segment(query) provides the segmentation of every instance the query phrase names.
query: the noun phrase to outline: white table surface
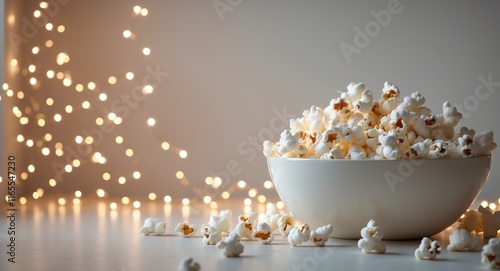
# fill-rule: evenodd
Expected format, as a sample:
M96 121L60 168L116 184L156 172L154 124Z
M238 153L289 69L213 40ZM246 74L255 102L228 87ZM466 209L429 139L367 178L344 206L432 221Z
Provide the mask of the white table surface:
M149 270L175 270L182 259L189 256L201 265L201 270L407 270L488 270L480 262L481 257L480 252L448 252L445 248L435 261L414 259L414 252L421 240L385 242L388 251L384 254L364 254L357 246L357 240L341 240L331 238L325 247L317 247L309 242L299 247L291 247L283 236L277 236L271 245L264 245L257 241L242 241L246 251L239 258L227 258L221 255L221 250L214 246L204 245L199 232L192 238L181 238L175 234L174 229L177 223L187 220L198 227L208 221L211 210L208 206L184 207L179 204L165 204L159 201L153 202L143 202L139 209L119 203L116 211L109 208L110 199L82 199L79 206L72 205L71 200L64 206L58 206L56 198L43 198L38 200L31 200L25 205L18 205L16 216L16 263L7 262L8 226L6 214L0 219L0 270ZM144 236L138 231L147 217L154 217L167 221L167 230L165 236ZM261 213L265 211L264 203L244 208L241 200L228 200L212 212L216 213L223 209L232 209L234 223L237 215L254 211ZM448 244L449 229L433 237L441 241L444 245Z

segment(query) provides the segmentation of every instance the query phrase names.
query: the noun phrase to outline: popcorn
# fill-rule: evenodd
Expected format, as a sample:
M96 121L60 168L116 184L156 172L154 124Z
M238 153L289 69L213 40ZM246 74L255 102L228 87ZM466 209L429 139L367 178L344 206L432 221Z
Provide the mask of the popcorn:
M250 240L252 240L253 227L253 223L245 220L246 221L240 221L236 226L233 232L238 233L242 238L246 238Z
M176 226L175 231L182 237L186 238L190 237L194 235L196 231L196 227L192 225L188 225L190 224L186 221L187 222L180 223Z
M362 229L361 232L362 239L358 240L358 247L361 248L364 253L371 253L373 252L381 254L385 253L386 249L385 244L383 244L381 240L383 237L383 233L379 229L375 220L371 219L367 224L367 226Z
M264 244L270 244L274 239L272 232L273 231L271 227L268 223L264 222L257 224L257 230L253 232L252 237L257 239L263 243Z
M151 234L154 235L161 235L165 232L166 228L166 222L164 222L152 217L148 217L150 218L145 219L144 225L140 228L140 232L147 236Z
M494 212L489 208L484 208L483 206L479 206L478 211L481 215L481 221L483 229L483 237L486 238L490 238L495 237L497 236L497 232L500 228L500 212Z
M294 247L303 243L304 242L308 241L310 239L311 231L309 225L306 223L298 227L293 227L287 237L289 243Z
M201 233L203 236L202 242L207 245L216 245L221 239L221 235L219 231L215 228L207 224L203 224L201 227Z
M465 212L464 217L459 219L458 222L459 222L458 229L464 229L470 232L474 231L478 233L483 231L482 222L482 215L480 212L473 210L469 210Z
M219 216L215 215L211 215L208 224L216 229L221 233L225 232L229 233L232 226L232 212L229 210L224 210L219 213Z
M281 216L281 215L278 208L277 208L275 204L269 203L268 203L266 208L266 217L264 220L271 228L271 232L274 232L277 228L278 230L278 222Z
M449 236L449 244L447 248L448 251L478 251L481 247L481 241L479 237L471 233L465 229L454 229Z
M314 244L321 247L325 246L325 244L328 240L333 231L331 224L317 228L315 231L312 231L310 239Z
M199 264L195 262L193 262L193 259L188 257L188 258L183 259L180 263L177 269L177 271L197 271L201 270L201 268Z
M372 92L366 89L364 83L349 83L346 92L341 92L339 97L331 100L329 105L325 108L314 106L303 112L302 117L290 120L290 127L282 132L278 142L264 141L263 146L263 153L267 157L315 158L324 159L401 159L405 158L416 159L433 159L449 157L454 158L490 155L497 145L493 140L493 132L489 131L478 133L471 129L461 127L458 132L454 131L462 118L462 114L448 102L443 103L442 112L437 114L424 106L425 99L420 92L414 92L409 96L400 99L400 91L395 85L385 82L380 99L376 100Z
M492 269L500 269L500 239L496 238L490 238L488 244L484 246L481 255L481 262L485 265L489 266Z
M415 251L415 257L420 260L424 260L426 259L430 260L434 260L436 257L441 251L441 245L439 241L435 240L434 241L427 237L424 237L421 242L419 246Z
M285 214L281 216L278 221L278 228L280 232L283 236L288 236L291 230L294 227L295 223L295 219L293 215L287 214Z
M240 243L241 239L241 237L238 233L232 232L231 232L228 237L224 240L217 243L217 248L222 249L222 254L226 256L227 257L237 257L243 253L244 251L244 246Z

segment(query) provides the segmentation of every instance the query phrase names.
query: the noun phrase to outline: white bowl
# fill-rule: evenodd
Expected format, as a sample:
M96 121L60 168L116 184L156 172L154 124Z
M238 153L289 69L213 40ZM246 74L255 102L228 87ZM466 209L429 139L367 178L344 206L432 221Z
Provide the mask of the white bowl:
M399 240L420 238L437 234L451 225L464 213L477 197L489 175L491 159L490 155L481 157L409 160L336 160L285 158L268 158L268 168L278 194L294 216L302 222L306 222L313 228L329 224L333 226L333 238L355 239L360 238L360 231L370 219L375 219L386 240Z

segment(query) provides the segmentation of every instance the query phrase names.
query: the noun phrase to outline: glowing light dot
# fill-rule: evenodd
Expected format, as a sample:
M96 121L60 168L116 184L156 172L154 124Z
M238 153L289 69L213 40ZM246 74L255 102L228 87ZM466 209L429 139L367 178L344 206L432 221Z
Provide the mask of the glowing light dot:
M273 184L272 181L268 180L264 182L264 187L267 189L271 189L273 188Z
M88 101L84 101L82 104L82 108L87 109L91 108L90 107L90 103Z
M142 51L145 56L146 54L146 56L151 54L151 50L147 47L144 47Z
M167 195L164 197L164 202L167 203L171 203L172 199L171 196Z
M34 165L29 165L28 167L28 171L32 173L36 170L35 169Z
M57 27L57 31L60 33L63 33L65 30L65 26L64 25L60 25Z
M222 183L222 179L220 177L215 177L213 180L213 184L211 185L215 188L218 188Z
M44 139L48 142L52 140L52 135L50 133L46 133L48 134L45 134Z
M27 203L27 199L25 197L21 197L20 199L20 203L23 205L25 205Z
M184 177L184 173L181 171L177 171L176 174L176 178L181 179L185 178Z
M71 86L72 82L72 79L68 77L67 77L63 79L63 85L67 87Z
M45 46L49 48L53 46L53 41L52 40L48 40L45 42Z
M221 195L222 198L225 199L229 199L230 195L231 194L227 191L224 191Z
M42 151L41 151L44 156L48 156L50 153L50 149L46 147L42 148Z
M118 144L122 144L124 140L123 141L123 137L119 136L118 135L115 139L115 142Z
M43 1L44 2L40 2L39 7L40 5L40 8L44 9L48 8L48 3Z
M240 180L239 182L238 180L237 186L241 189L245 188L246 186L246 182L242 180Z
M104 120L100 117L96 118L96 121L95 121L97 125L101 126L102 124L103 126Z
M123 32L123 37L126 38L130 38L132 34L130 30L126 30L124 31Z
M73 204L77 206L79 206L81 204L81 200L78 198L74 198L73 200Z
M62 149L57 149L55 152L56 155L60 157L61 155L62 157L64 153Z
M116 118L116 114L112 112L108 114L108 119L110 120L114 120Z
M18 63L17 59L12 59L10 63L12 67L14 67L18 65Z
M34 85L32 86L36 85L37 81L37 79L35 77L31 77L29 81L31 85Z
M9 87L10 86L6 83L3 83L2 88L3 90L7 90Z
M53 30L53 24L51 23L47 23L45 26L46 30L51 31Z
M40 50L41 49L37 46L36 46L32 48L32 53L34 54L38 54Z
M257 195L257 190L253 188L248 191L248 195L253 198L254 197Z
M110 76L108 79L108 83L111 84L116 84L117 82L117 78L113 76Z
M134 201L133 203L133 207L137 209L140 208L141 204L139 201Z
M24 140L24 136L21 134L20 133L17 137L17 141L19 142L23 142Z
M104 172L102 176L103 180L108 181L110 180L111 176L108 172Z
M54 71L52 70L48 70L46 74L49 79L52 79L55 75Z
M26 141L26 145L29 147L32 147L34 144L33 140L29 139Z
M182 201L181 201L184 206L186 206L190 204L190 200L187 198L183 198Z
M103 198L106 194L106 192L102 189L97 189L96 192L97 196L101 198Z
M29 72L34 73L36 70L36 66L32 64L28 67Z
M130 199L128 197L124 196L124 198L123 196L121 200L122 202L122 203L126 205L130 203Z
M69 173L72 171L73 167L72 166L68 164L68 165L65 166L65 170L68 174Z
M209 176L205 178L205 183L208 185L212 185L213 181L213 178Z
M139 6L134 6L133 9L134 13L139 14L141 11L141 7Z
M81 164L80 160L76 159L75 158L72 162L72 166L76 168L80 166Z
M138 171L135 171L133 174L133 178L136 179L140 179L141 175L142 174Z
M215 209L217 209L218 205L217 202L213 201L209 203L210 207L210 208Z
M58 204L62 206L64 206L66 204L66 200L63 198L59 198L58 200Z
M62 116L59 114L55 114L54 117L54 121L59 122L62 120Z
M8 89L6 92L6 94L8 97L12 97L14 93L12 89Z
M82 84L77 84L75 87L76 91L78 92L82 92L84 88Z
M489 206L487 205L489 205L487 201L482 201L480 205L485 208Z
M54 179L50 179L49 181L49 185L52 187L55 187L57 183Z
M142 16L147 16L148 12L149 11L145 8L142 8L140 12Z
M204 196L203 201L205 204L209 204L212 200L210 196Z
M155 200L157 196L156 195L155 193L150 193L148 196L149 199L151 200Z
M150 126L154 126L156 121L155 120L154 118L150 118L147 120L147 124Z
M118 178L118 183L121 184L125 184L126 182L126 178L122 176Z
M252 204L252 200L249 198L245 198L244 201L244 205L246 206L250 206Z
M114 124L118 125L122 123L122 118L120 117L116 117L113 121Z
M41 14L40 10L35 10L33 15L34 15L35 18L39 18L41 15Z
M73 109L74 108L70 105L68 105L65 107L65 111L68 113L72 113Z
M110 205L110 209L115 210L117 209L117 203L113 202L111 202Z
M38 188L37 191L38 194L41 198L44 194L44 190L42 188Z
M18 100L19 99L23 99L24 97L24 92L20 91L17 93Z
M276 207L281 210L284 209L285 206L283 202L282 201L278 201L276 204Z
M87 84L87 88L90 90L94 90L96 88L96 84L94 82L90 82Z
M54 100L52 98L48 98L46 99L46 103L48 106L52 106L54 104Z
M144 85L143 92L146 94L151 94L153 91L153 87L150 85L146 85L145 87Z
M132 149L127 149L125 152L126 156L130 157L133 156L134 152Z
M59 72L56 74L56 78L60 80L62 80L64 78L65 74L63 72Z
M80 198L82 196L82 192L78 190L76 191L75 191L74 195L76 196L74 197Z
M62 52L60 53L56 56L56 62L58 65L62 65L69 62L70 60L70 58L66 53Z
M38 199L39 197L38 193L37 192L33 192L32 195L32 196L34 199Z
M258 198L257 198L260 203L265 203L266 201L266 197L263 195L259 195Z
M187 151L183 150L182 149L179 153L179 157L183 159L185 159L186 158L188 154Z
M170 148L170 144L168 142L164 141L161 145L162 149L167 150Z
M489 207L491 210L496 210L496 206L497 207L495 203L491 203L490 202Z
M134 78L134 73L130 72L127 72L126 75L126 79L131 80Z

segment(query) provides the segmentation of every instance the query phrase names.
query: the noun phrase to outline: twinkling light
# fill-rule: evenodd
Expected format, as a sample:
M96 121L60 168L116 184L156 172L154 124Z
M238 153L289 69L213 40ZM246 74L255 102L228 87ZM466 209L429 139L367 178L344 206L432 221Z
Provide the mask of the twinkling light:
M480 205L485 208L488 207L489 203L488 205L488 202L483 200Z
M74 195L76 196L74 197L80 198L82 196L82 192L78 190L76 191L75 191Z
M209 205L211 209L217 209L218 205L217 202L213 201L209 203Z
M259 195L257 198L260 203L265 203L267 199L266 198L264 195Z
M139 6L135 6L134 5L133 10L136 15L140 14L141 10L141 7Z
M133 156L134 152L132 149L127 149L125 152L126 156L130 157Z
M231 194L227 191L224 191L221 195L222 198L225 199L229 199L230 195Z
M144 47L142 51L143 53L143 54L147 56L151 54L151 50L147 47L145 47L145 49Z
M170 144L168 142L164 141L161 145L162 149L167 150L170 148Z
M180 150L179 153L179 157L183 159L185 159L188 155L187 151L185 150Z
M57 31L60 33L63 33L65 30L65 26L64 25L60 25L57 27Z
M238 181L237 185L240 189L244 189L246 186L246 182L243 180L239 180L241 181Z
M50 153L50 149L46 147L42 148L42 151L41 151L44 156L48 156Z
M118 144L122 144L123 142L124 141L122 136L118 136L115 138L115 142Z
M125 205L129 204L130 203L130 199L128 197L124 196L123 198L122 196L121 202Z
M149 193L148 198L151 200L155 200L157 196L156 195L155 193Z
M252 200L249 198L245 198L244 201L244 205L246 206L250 206L252 204Z
M85 89L84 88L82 84L78 84L75 86L75 90L79 92L81 92Z
M249 197L253 198L254 197L257 195L257 190L254 188L253 188L249 190L248 193Z
M216 189L222 184L222 179L219 177L215 177L213 180L212 186Z
M45 42L45 46L49 48L53 46L53 41L52 40L48 40Z
M43 1L41 2L40 2L39 6L41 7L39 8L45 9L49 7L47 6L49 6L47 2Z
M102 175L103 180L108 181L112 178L111 177L110 173L106 172L105 171Z
M494 203L490 203L488 207L492 210L496 210L497 205Z
M130 38L132 36L132 32L130 30L127 30L123 31L123 37L126 38Z
M268 180L267 179L264 183L264 187L267 189L271 189L273 188L273 184L272 181Z
M108 83L112 85L117 83L117 78L113 76L110 76L108 79Z
M65 198L59 198L58 201L59 205L63 206L67 203L66 202Z
M38 18L42 15L41 14L40 10L35 10L33 14L33 16L36 18Z
M47 77L51 79L54 78L55 74L56 73L52 70L48 70L46 73Z
M181 201L184 206L186 206L190 204L190 200L187 198L183 198L182 201Z
M164 198L164 202L167 203L171 203L172 201L172 197L168 195L167 194Z
M62 120L62 116L59 114L55 114L54 117L54 121L59 122Z
M149 126L154 126L156 122L154 118L148 118L147 123Z
M153 87L150 85L146 85L145 87L144 85L143 92L143 93L147 94L151 94L153 91Z
M97 189L96 192L97 196L101 198L105 197L106 193L103 189Z
M140 179L141 175L142 174L138 171L135 171L133 174L133 178L137 180Z
M65 111L68 113L72 113L73 109L74 108L70 105L68 105L65 107Z
M134 73L130 72L127 72L126 75L126 79L131 80L134 78Z
M203 201L205 204L209 204L212 200L212 198L211 197L207 195L208 196L204 196Z
M52 98L48 98L46 99L46 103L48 106L52 106L54 104L54 100Z
M149 11L145 8L142 8L140 12L141 15L143 16L147 16L148 12Z
M32 53L34 54L38 54L40 52L40 48L37 46L36 46L32 48Z
M57 183L56 180L52 179L50 179L49 182L49 186L54 187L58 184Z
M133 207L137 209L140 208L141 204L140 201L134 201L133 203Z
M126 182L126 178L122 176L118 178L118 183L121 184L125 184Z
M35 77L31 77L29 80L30 84L34 86L35 85L36 85L38 81Z
M21 197L19 201L21 204L21 205L25 205L27 203L27 199L25 197Z
M18 142L23 142L24 140L24 136L21 134L19 134L16 139L17 139Z
M84 101L83 103L82 101L82 108L87 109L91 108L90 107L90 103L88 101Z
M52 23L47 23L45 26L46 30L51 31L52 31L54 26L53 25Z
M96 86L97 85L93 82L89 82L87 85L87 88L90 90L95 90Z
M35 166L33 165L28 165L28 170L31 174L32 173L35 171Z
M116 210L118 206L117 203L113 202L111 202L110 205L110 209L115 210Z
M276 207L281 210L284 209L285 206L283 202L282 201L278 201L276 204Z

